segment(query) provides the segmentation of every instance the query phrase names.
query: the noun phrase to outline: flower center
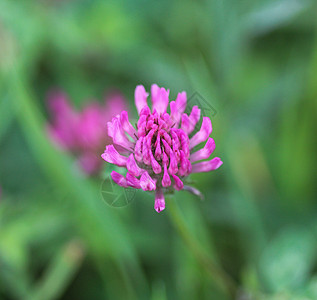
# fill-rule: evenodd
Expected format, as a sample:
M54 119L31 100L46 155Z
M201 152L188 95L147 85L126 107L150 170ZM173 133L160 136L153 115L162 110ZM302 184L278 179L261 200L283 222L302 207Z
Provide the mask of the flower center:
M139 121L137 125L138 133L138 140L135 146L134 152L136 160L141 164L140 166L144 168L159 181L162 181L162 185L169 185L169 175L187 176L191 170L191 164L189 160L190 151L189 150L189 140L187 135L181 128L176 128L175 123L168 113L164 113L160 115L155 111L151 113L148 107L141 111ZM164 184L164 178L165 177L166 181Z

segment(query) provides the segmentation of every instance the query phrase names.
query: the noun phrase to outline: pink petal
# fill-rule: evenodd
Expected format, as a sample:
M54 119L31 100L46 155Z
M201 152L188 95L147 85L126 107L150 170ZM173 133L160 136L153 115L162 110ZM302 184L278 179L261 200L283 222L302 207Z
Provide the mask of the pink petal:
M155 174L160 174L162 170L162 169L159 163L157 162L152 153L152 151L149 151L150 155L152 168Z
M141 175L140 182L140 184L141 188L145 191L151 191L156 189L156 181L151 178L147 171Z
M187 96L185 91L184 91L180 93L179 92L176 99L176 103L177 107L180 111L180 115L185 111L187 103Z
M175 189L178 190L178 191L183 189L184 185L183 183L178 176L174 175L172 175L173 178L175 183L174 186Z
M161 144L160 139L160 135L158 132L157 136L156 145L155 153L155 157L156 159L160 159L162 154Z
M171 101L170 105L170 109L171 113L170 115L173 120L175 123L175 128L177 128L180 121L181 117L184 112L186 108L187 98L186 92L183 91L177 95L176 101Z
M169 90L164 89L166 88L161 88L159 87L155 84L154 83L151 87L152 110L154 112L155 110L158 114L162 114L165 113L169 102Z
M133 154L130 154L129 159L128 157L126 165L129 172L134 176L140 176L144 171L143 169L138 166L136 162Z
M185 132L185 133L189 135L194 129L196 125L200 118L200 109L196 106L195 105L192 109L190 116L186 115L188 114L183 114L182 117L182 123L181 127Z
M160 130L159 132L163 137L170 146L172 144L172 140L169 134L164 130Z
M158 101L159 101L160 95L160 88L157 84L153 84L151 87L151 94L152 108L152 112L156 111L157 114L157 110L154 109L154 103Z
M151 111L149 107L148 106L144 106L141 110L139 114L141 118L142 115L147 116L151 115Z
M165 209L165 201L163 192L161 190L157 190L155 197L155 200L154 209L159 213L163 210Z
M139 179L138 179L134 176L128 172L126 176L127 185L136 189L140 189L141 188L140 181Z
M169 163L169 159L166 153L165 152L164 150L162 154L162 159L163 165L168 164Z
M138 139L136 143L134 151L135 157L137 161L141 162L143 158L142 152L143 142L144 137L142 137Z
M155 124L154 124L154 120L148 120L147 124L146 125L146 130L148 130L152 129L154 125L155 125L158 126Z
M112 131L113 137L112 135L113 141L114 143L121 146L126 149L130 151L133 149L134 149L134 144L130 141L128 139L124 132L121 124L118 118L114 118L112 122L112 126L110 127ZM109 131L109 126L108 128L108 133Z
M151 147L148 146L145 138L144 138L142 146L142 155L143 155L142 159L144 163L145 164L147 165L151 165L151 155L150 157Z
M180 141L181 147L184 153L186 158L189 158L190 154L189 145L189 140L188 135L186 135L181 129L178 133L178 134Z
M147 116L145 115L141 115L139 118L137 125L138 131L138 137L142 137L146 135Z
M172 146L174 150L177 149L179 149L181 144L180 143L179 138L176 132L174 131L175 129L173 131L173 127L170 131L170 133L172 137Z
M166 139L162 139L162 143L163 143L166 154L169 156L172 151L170 145L164 140Z
M170 177L168 173L167 166L167 164L164 164L164 174L162 180L162 185L163 187L167 187L171 185L171 181Z
M114 182L120 186L125 187L125 188L128 187L126 179L124 176L114 171L112 171L111 174L111 176Z
M186 113L184 113L181 118L181 129L188 134L189 130L190 132L191 125L189 117Z
M153 148L152 147L152 138L155 132L155 130L153 129L147 134L146 139L146 143L149 149Z
M195 162L201 160L209 158L209 157L215 149L215 142L212 138L208 138L208 139L204 147L196 152L190 155L190 160L191 162Z
M191 169L191 164L190 162L186 157L183 150L180 150L180 160L179 165L180 165L178 173L181 176L186 176L190 173Z
M203 117L203 121L201 127L201 129L190 139L189 144L189 149L191 149L193 148L204 141L208 138L212 131L212 127L211 120L207 117Z
M174 151L170 151L170 163L168 171L169 171L169 174L176 174L178 171L178 167L176 158L174 153L172 152Z
M137 137L135 128L132 125L129 121L128 115L127 111L122 111L120 115L120 120L123 130L129 134L135 141Z
M141 110L145 107L147 106L147 98L149 94L146 91L143 85L138 85L135 90L135 104L138 112L140 115Z
M198 107L199 106L193 106L190 116L190 118L193 122L197 123L199 121L200 117L201 111Z
M128 158L118 153L114 146L112 145L109 145L105 147L107 148L101 156L103 159L109 163L111 163L121 167L125 167L127 163L128 159Z
M209 172L210 171L218 169L223 163L219 157L216 157L209 161L206 161L195 164L192 165L192 173Z

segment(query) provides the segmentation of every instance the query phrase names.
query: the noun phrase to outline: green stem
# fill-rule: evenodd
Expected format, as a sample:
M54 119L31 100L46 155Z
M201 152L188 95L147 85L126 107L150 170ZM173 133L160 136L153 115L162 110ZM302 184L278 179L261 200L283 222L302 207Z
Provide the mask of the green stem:
M222 290L228 296L235 297L237 290L237 286L233 279L219 266L213 260L203 248L202 246L189 231L184 220L184 218L181 213L180 213L175 200L169 199L167 209L172 223L178 232L185 243L193 254L197 260L203 267L211 278Z

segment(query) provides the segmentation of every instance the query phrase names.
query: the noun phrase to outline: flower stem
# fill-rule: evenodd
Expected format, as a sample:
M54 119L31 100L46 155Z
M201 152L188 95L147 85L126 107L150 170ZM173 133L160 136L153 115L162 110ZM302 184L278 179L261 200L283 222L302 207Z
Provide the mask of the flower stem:
M190 232L187 227L183 217L173 199L169 199L168 204L168 208L169 216L175 228L178 232L185 243L193 254L197 260L203 267L207 272L210 277L221 289L226 295L234 297L237 291L237 286L236 284L229 274L228 274L217 264L214 261L201 245Z

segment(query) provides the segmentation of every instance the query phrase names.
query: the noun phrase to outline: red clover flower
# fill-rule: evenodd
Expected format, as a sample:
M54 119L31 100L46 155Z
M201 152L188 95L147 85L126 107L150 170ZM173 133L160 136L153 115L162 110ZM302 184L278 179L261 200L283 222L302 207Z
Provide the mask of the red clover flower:
M112 143L112 139L105 134L106 122L111 120L111 118L126 108L126 102L120 94L116 93L109 95L103 105L95 101L89 103L80 111L76 111L71 105L66 95L62 92L58 91L54 91L49 94L48 99L48 103L52 118L52 122L47 127L49 137L57 146L63 150L70 152L77 157L77 162L80 167L88 176L97 173L102 168L102 162L100 159L100 153L106 145Z
M148 105L147 100L148 94L142 85L137 86L135 90L135 103L139 116L135 130L129 120L127 111L123 111L108 123L108 134L113 140L113 145L108 145L101 156L105 161L127 169L127 174L124 176L114 171L111 174L113 181L124 188L130 187L147 191L156 191L154 209L159 212L165 209L164 193L185 189L195 194L201 193L195 188L183 185L186 177L192 173L207 172L217 169L223 164L219 156L205 162L215 149L215 141L209 137L212 131L211 119L203 116L200 130L194 133L196 125L200 119L200 109L194 105L190 114L184 113L187 102L186 92L179 93L175 101L169 102L169 91L153 83L151 89L152 111ZM197 151L196 147L206 141L205 145ZM166 112L169 104L170 112Z

